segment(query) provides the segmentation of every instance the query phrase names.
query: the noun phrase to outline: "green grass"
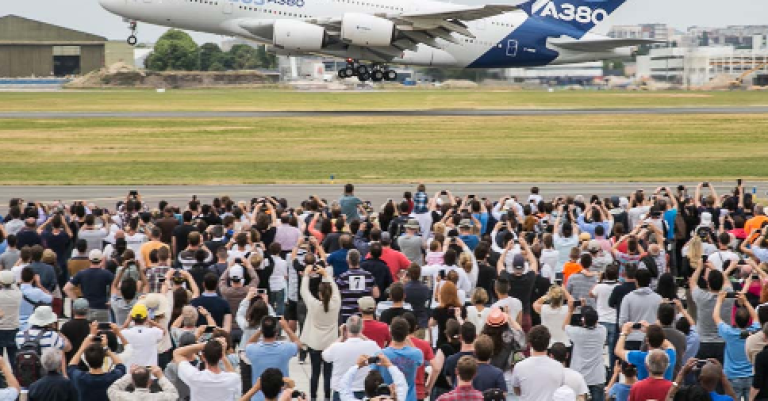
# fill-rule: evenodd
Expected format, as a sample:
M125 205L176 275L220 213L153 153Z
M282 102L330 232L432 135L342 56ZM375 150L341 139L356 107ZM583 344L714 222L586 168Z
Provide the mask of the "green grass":
M768 94L761 92L631 92L607 91L603 92L563 91L548 93L543 91L477 90L471 91L449 90L402 90L367 92L311 92L263 90L227 89L223 90L171 90L163 94L145 90L121 90L67 91L47 93L0 93L0 110L5 111L220 111L297 110L351 110L485 108L594 108L744 106L768 106Z
M343 117L187 120L161 119L139 120L101 119L77 120L0 120L0 142L3 150L0 184L110 184L324 183L331 174L344 181L363 182L460 181L635 181L733 178L764 179L768 168L768 115L605 115L546 117L491 117L347 118Z

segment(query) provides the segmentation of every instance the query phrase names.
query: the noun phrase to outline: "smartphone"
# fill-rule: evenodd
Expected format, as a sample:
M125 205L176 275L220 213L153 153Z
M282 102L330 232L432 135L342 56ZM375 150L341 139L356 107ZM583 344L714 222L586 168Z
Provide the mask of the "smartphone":
M702 185L702 187L709 187L710 184L707 182L703 182Z
M468 197L467 195L468 199L474 199L475 197L475 195L468 195Z
M706 263L708 260L708 255L702 255L702 261Z
M634 323L632 327L632 329L637 330L641 329L642 328L642 324L638 322L639 323Z
M564 276L562 272L558 273L555 273L555 281L560 283L564 282L563 281Z
M99 322L98 325L98 330L111 330L111 324L108 322Z
M441 270L438 272L438 276L439 276L441 280L445 280L446 276L446 274L445 270Z
M379 360L379 357L377 356L373 356L368 358L368 363L369 365L378 364Z
M701 359L697 360L697 361L695 366L700 369L704 367L707 363L707 360Z
M447 195L447 191L446 190L442 190L440 194L443 196Z
M728 299L732 299L736 298L736 292L731 291L727 293L726 294L725 298Z
M205 330L204 333L208 334L213 332L215 328L215 326L212 326L208 325Z
M581 307L582 305L582 301L580 300L577 300L573 301L573 306L576 307Z
M737 185L740 186L742 185L742 179L737 179Z
M759 275L756 274L752 274L751 277L752 280L759 280Z
M130 196L133 197L137 197L138 195L138 191L136 190L131 190L129 193Z
M267 294L267 290L265 289L257 289L257 294L262 294L266 295Z

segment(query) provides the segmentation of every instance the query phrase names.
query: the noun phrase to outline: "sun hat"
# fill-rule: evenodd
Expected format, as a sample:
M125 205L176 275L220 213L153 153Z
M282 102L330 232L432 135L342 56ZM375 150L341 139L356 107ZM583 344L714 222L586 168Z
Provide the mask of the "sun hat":
M358 300L358 305L361 311L366 312L371 312L375 311L376 307L376 303L374 299L369 296L365 296L367 297L363 297Z
M416 219L409 219L406 224L405 227L405 228L410 229L418 229L421 227Z
M36 308L32 316L28 320L30 326L44 327L56 322L57 322L58 318L56 314L52 310L51 306L44 305Z
M508 315L499 308L497 307L493 307L488 315L486 319L486 325L493 327L500 327L508 323Z
M15 283L15 278L14 273L9 270L5 270L7 271L0 271L0 282L4 285L10 285Z

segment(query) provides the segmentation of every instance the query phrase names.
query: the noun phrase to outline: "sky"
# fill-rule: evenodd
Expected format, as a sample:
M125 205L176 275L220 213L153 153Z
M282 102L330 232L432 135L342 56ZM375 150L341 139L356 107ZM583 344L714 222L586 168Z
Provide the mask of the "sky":
M683 31L690 26L761 25L767 23L768 1L764 0L627 0L627 4L618 10L607 23L620 24L665 23ZM127 24L123 22L121 17L111 14L100 7L97 0L0 0L0 17L9 13L99 35L115 40L122 40L128 37ZM141 42L152 42L168 28L140 24L138 35ZM195 40L201 43L209 41L220 42L224 37L190 32ZM503 3L503 0L454 0L455 3L468 4Z

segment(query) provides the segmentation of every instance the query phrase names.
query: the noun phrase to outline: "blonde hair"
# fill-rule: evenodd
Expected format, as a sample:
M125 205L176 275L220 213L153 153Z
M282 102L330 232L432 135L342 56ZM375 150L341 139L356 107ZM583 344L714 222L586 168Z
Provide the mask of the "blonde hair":
M435 224L432 231L434 235L440 234L445 235L446 230L446 226L444 223L440 222L439 222Z
M478 287L472 292L471 303L474 305L483 304L483 305L487 303L488 301L488 296L487 292L484 288L480 287Z
M563 303L564 297L564 293L562 288L558 285L552 285L547 293L547 297L550 303L550 307L556 309L561 307Z
M703 263L702 259L703 253L703 246L701 238L697 235L694 235L692 239L689 243L688 251L686 256L688 257L690 266L699 267L701 263Z
M182 327L192 327L196 326L196 323L198 319L199 314L196 308L190 305L187 305L182 308L181 315L183 316L182 323Z
M251 265L254 269L258 269L261 265L263 261L263 257L258 253L252 253L250 260Z
M463 268L463 269L466 273L470 273L473 267L472 260L471 256L467 253L463 251L460 255L459 260L459 266Z
M53 250L49 249L45 249L42 256L41 261L46 264L53 265L55 266L57 263L57 256L55 252Z

